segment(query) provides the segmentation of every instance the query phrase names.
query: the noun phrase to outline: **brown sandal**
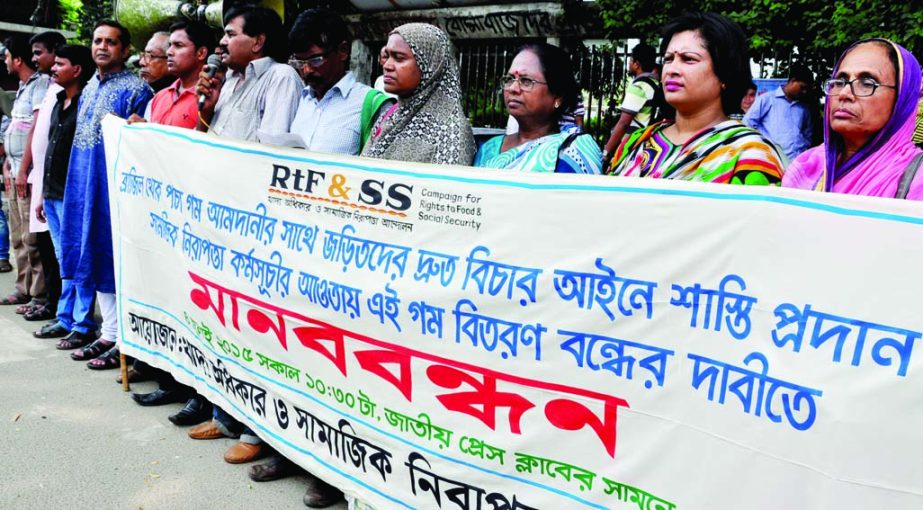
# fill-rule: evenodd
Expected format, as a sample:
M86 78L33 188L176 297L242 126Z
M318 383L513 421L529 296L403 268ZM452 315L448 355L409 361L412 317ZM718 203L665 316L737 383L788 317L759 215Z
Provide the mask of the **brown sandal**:
M87 364L87 368L94 370L103 370L119 368L120 364L120 351L118 346L116 344L103 354L91 360Z
M34 301L31 301L26 304L20 305L15 309L15 313L19 315L24 315L32 312L43 306L43 305Z
M99 339L84 347L70 354L70 356L73 360L80 361L88 361L96 358L115 347L115 342Z
M63 338L55 345L58 350L71 350L83 347L93 342L94 338L92 335L80 333L76 331L72 331Z

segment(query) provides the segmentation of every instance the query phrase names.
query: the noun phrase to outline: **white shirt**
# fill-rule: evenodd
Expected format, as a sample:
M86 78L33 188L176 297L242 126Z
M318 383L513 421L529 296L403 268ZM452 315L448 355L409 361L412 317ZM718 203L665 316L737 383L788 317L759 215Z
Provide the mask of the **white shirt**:
M232 70L228 71L227 79L222 87L209 132L221 136L244 140L257 141L257 130L275 134L287 133L297 108L302 82L296 71L287 65L278 63L269 57L263 57L248 63L244 79L239 73Z
M290 132L299 135L304 140L306 149L313 151L343 154L358 155L360 150L361 112L366 96L372 89L367 85L357 82L352 72L348 72L321 97L317 98L313 88L308 86L303 89L297 112L291 126ZM381 108L387 108L387 104Z

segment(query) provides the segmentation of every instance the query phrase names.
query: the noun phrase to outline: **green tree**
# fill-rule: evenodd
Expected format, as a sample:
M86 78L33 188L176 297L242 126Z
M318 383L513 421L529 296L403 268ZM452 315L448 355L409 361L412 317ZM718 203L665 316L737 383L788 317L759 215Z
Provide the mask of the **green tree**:
M89 44L92 39L92 34L93 28L97 21L104 19L111 19L114 17L113 4L113 0L83 0L78 11L77 18L77 26L76 30L78 34L77 39L84 44Z
M827 0L752 0L743 2L723 0L660 1L646 0L599 0L605 27L612 38L636 37L651 42L657 39L662 28L669 19L687 10L709 11L724 14L741 25L749 36L751 55L773 57L787 56L797 49L800 59L812 63L832 64L831 60L851 42L868 37L885 37L900 43L919 56L923 55L923 10L911 2L896 2L892 0L855 0L851 2L831 2Z
M58 0L58 12L61 21L59 28L66 30L80 31L80 18L83 7L81 0Z

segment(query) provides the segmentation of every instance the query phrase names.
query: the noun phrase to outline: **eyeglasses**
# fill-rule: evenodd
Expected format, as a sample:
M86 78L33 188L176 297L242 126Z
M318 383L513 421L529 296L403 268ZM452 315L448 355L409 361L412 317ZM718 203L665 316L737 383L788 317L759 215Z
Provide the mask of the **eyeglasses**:
M528 91L526 92L533 90L536 84L543 84L547 85L547 82L543 82L526 77L517 77L510 75L506 75L501 78L500 81L502 89L507 90L511 88L514 83L518 83L522 91Z
M305 65L316 68L322 65L333 49L330 49L321 54L310 57L306 59L298 59L291 55L288 62L289 65L299 71Z
M144 51L140 53L140 60L147 60L164 59L168 58L164 55L155 55L150 52Z
M876 80L866 77L852 79L848 81L842 78L831 79L824 82L823 87L825 95L837 95L849 84L853 95L857 97L867 97L872 96L879 87L886 87L896 89L895 85L880 84Z

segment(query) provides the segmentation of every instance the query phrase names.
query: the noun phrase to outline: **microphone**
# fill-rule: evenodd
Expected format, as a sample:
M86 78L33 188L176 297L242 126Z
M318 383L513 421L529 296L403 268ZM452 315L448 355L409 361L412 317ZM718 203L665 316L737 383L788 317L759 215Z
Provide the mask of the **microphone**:
M213 54L208 57L205 68L207 76L210 78L214 77L217 72L222 65L221 57L215 54ZM198 108L201 112L203 108L206 100L206 96L203 92L198 99Z

